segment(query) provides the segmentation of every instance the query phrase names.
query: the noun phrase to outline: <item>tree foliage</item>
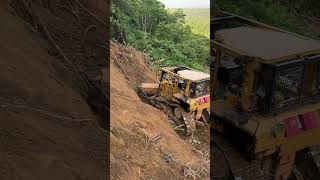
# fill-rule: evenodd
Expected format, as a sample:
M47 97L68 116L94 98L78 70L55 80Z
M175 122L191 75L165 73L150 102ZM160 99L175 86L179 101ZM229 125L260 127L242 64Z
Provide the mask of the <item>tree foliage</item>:
M185 14L185 23L191 27L194 34L197 34L202 35L209 38L210 36L210 8L202 8L196 9L198 8L193 9L189 8L181 9L175 9L173 8L168 10L170 10L170 12L176 12L179 10Z
M163 60L161 65L183 65L202 70L204 66L208 66L210 57L209 50L210 46L208 37L193 34L191 28L186 24L185 15L181 9L173 12L169 12L162 3L156 0L113 0L112 4L111 27L111 35L112 39L120 43L131 45L140 50L149 54L153 60Z
M314 7L320 7L320 0L259 0L261 1L253 0L215 0L214 3L211 3L212 9L216 10L220 10L227 11L247 17L268 24L285 29L289 31L304 35L313 38L319 39L319 33L313 31L309 25L305 23L301 17L300 18L298 14L310 15L315 16L320 13L320 10Z

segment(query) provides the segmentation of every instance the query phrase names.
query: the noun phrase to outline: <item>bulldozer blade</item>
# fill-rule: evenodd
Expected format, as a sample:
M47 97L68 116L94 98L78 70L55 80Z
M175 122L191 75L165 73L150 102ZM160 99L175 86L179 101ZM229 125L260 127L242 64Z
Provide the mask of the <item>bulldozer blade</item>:
M147 95L154 95L158 93L159 87L159 83L141 83L140 89Z

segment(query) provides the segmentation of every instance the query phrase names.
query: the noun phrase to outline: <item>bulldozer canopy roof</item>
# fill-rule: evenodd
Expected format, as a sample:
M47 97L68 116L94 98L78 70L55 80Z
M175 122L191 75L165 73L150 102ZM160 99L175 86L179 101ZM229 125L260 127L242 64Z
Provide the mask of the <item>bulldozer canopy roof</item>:
M205 79L209 79L210 77L210 75L202 72L190 70L180 70L182 71L178 71L177 74L181 76L182 78L187 79L194 81L204 80Z
M320 53L320 43L316 41L286 33L270 30L258 28L250 27L239 27L237 28L220 30L216 32L216 36L217 40L221 42L228 47L241 52L249 56L259 58L268 61L280 59L287 57L296 56L310 52L315 52Z

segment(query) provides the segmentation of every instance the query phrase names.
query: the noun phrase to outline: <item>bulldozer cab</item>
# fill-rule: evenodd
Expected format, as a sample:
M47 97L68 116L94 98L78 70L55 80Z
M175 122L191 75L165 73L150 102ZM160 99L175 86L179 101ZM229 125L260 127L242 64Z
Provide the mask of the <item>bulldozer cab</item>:
M314 102L319 101L320 61L320 43L310 39L297 35L266 27L242 26L241 25L226 29L215 30L214 38L211 42L214 48L215 55L213 60L212 69L214 82L213 87L214 99L221 98L225 98L242 110L248 113L253 112L258 112L262 114L272 114L281 112L308 102ZM224 20L228 17L224 15Z
M209 96L210 92L210 78L209 74L201 72L185 67L180 66L178 67L171 67L161 68L160 76L159 81L160 79L160 90L161 96L166 97L169 99L173 99L173 101L182 100L187 101L190 99L196 99L205 96Z

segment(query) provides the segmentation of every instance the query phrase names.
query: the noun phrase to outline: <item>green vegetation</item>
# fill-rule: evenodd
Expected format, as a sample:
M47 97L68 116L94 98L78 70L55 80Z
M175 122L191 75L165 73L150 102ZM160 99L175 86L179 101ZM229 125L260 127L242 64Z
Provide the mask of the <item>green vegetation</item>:
M154 61L161 60L162 66L175 65L183 65L197 69L202 70L209 65L209 59L210 47L209 38L192 33L191 28L186 23L185 15L181 9L171 13L167 10L163 4L156 0L113 0L112 3L111 28L111 36L113 40L121 43L130 45L150 55Z
M315 32L311 29L309 25L304 22L301 17L298 16L299 13L308 15L317 16L320 14L320 1L316 0L289 0L291 1L283 0L263 0L259 1L253 0L240 1L230 0L217 0L211 4L211 8L215 10L221 10L230 12L250 18L268 24L285 29L289 31L304 35L313 38L319 38L320 36L319 32Z
M192 32L195 34L203 35L204 36L210 38L210 9L206 9L204 8L196 9L186 8L181 10L183 11L183 12L186 16L186 24L190 26L192 28ZM168 10L171 12L174 12L178 10L179 9L172 9L174 8Z

